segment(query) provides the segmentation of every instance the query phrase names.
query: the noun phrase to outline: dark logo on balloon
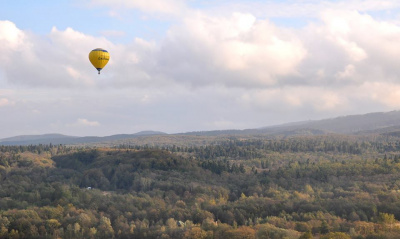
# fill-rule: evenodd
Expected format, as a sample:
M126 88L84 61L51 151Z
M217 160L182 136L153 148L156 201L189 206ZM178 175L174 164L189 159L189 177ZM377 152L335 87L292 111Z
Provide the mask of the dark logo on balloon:
M107 60L108 62L109 58L108 56L102 56L97 58L99 59L97 60Z

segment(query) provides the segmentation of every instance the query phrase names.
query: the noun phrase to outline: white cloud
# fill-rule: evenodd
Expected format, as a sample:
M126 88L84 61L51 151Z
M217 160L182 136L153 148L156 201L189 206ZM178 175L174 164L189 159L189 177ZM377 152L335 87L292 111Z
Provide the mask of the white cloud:
M6 98L0 98L0 107L5 106L10 104L10 101Z
M209 11L215 14L222 12L233 12L235 11L250 12L258 17L283 18L318 18L320 13L328 9L347 11L369 12L374 11L392 11L392 10L400 7L400 2L396 0L348 0L330 1L312 0L302 1L290 0L288 1L238 1L222 2L222 4L216 3L213 8Z
M326 89L322 87L290 86L291 87L259 90L254 90L244 94L241 98L241 103L246 105L249 107L254 107L265 112L275 108L281 112L290 111L304 110L306 109L311 111L322 112L348 108L348 96L335 91L335 90Z
M112 30L104 30L100 32L102 33L101 34L106 37L122 37L126 36L126 32L122 31Z
M22 31L18 29L14 23L9 21L1 21L0 28L0 40L2 47L9 48L7 49L17 50L24 42L25 35Z
M400 27L392 23L383 21L377 20L367 14L363 14L353 11L347 11L332 10L321 13L321 18L323 21L319 24L311 24L304 29L298 36L308 53L306 58L302 61L298 69L301 77L285 82L292 84L323 86L338 91L347 86L354 85L361 85L366 82L380 81L387 82L394 82L400 74L400 70L397 65L400 50L397 43L400 38Z
M209 85L217 85L226 87L263 88L290 85L337 84L352 84L368 81L372 78L394 79L399 72L396 62L400 51L397 45L400 34L400 28L393 24L376 20L369 15L351 11L331 10L321 13L321 24L311 24L302 31L278 27L266 19L257 19L254 15L246 13L234 13L229 16L212 16L199 12L183 19L182 23L176 25L169 30L164 40L155 42L137 38L132 43L115 45L105 38L97 38L82 33L70 28L61 31L54 27L48 36L36 36L26 34L9 22L0 22L0 24L11 28L10 38L15 43L24 38L24 45L29 46L23 52L7 51L1 56L8 60L0 63L0 67L9 82L39 87L83 87L87 88L164 87L171 84L177 84L193 87L203 87ZM100 77L96 75L87 58L88 51L100 46L110 51L111 59Z
M185 0L145 0L147 1L139 0L116 0L112 1L104 0L92 0L92 5L104 5L113 8L123 9L128 8L138 9L144 12L157 13L172 14L176 14L182 12L186 7ZM112 11L114 16L116 14L115 11Z
M325 22L328 33L327 38L331 40L335 44L342 48L347 54L350 60L357 62L357 61L361 61L367 58L367 54L364 49L359 46L351 37L354 32L354 25L360 24L360 21L358 21L353 25L352 18L358 18L361 16L356 12L332 11L327 11L322 14L322 18ZM366 19L360 19L365 20Z
M228 17L212 17L199 13L185 19L184 24L171 29L168 33L167 38L162 42L160 51L155 54L157 67L168 79L172 79L181 83L196 86L212 84L221 84L226 86L253 87L266 86L275 84L279 77L297 74L297 66L306 55L306 51L303 47L300 40L292 33L279 29L266 20L256 20L253 15L236 13Z
M77 126L88 126L92 127L96 126L100 126L100 123L96 121L90 121L86 119L81 118L80 117L74 125Z
M345 67L345 68L342 72L338 72L336 75L338 79L344 80L348 79L351 80L354 76L355 78L355 66L352 64L350 64Z
M362 98L370 101L377 102L388 108L392 108L397 109L400 107L400 86L399 84L384 82L367 82L359 88L359 92L363 92L361 95Z

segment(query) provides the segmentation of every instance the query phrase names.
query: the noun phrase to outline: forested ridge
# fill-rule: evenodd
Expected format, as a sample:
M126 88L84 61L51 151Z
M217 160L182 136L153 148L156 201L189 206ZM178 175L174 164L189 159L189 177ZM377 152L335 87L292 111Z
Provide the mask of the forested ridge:
M400 170L400 141L395 137L304 136L272 139L246 139L234 138L200 146L165 145L159 146L120 145L111 147L71 147L57 145L0 146L0 238L323 238L400 238Z

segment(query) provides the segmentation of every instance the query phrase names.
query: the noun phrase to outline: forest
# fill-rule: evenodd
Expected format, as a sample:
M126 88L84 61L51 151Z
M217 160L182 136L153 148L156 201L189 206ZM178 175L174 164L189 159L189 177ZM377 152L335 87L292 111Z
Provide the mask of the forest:
M231 137L222 141L208 142L202 145L182 144L143 145L123 144L106 147L53 145L0 146L0 238L205 238L238 238L305 239L310 238L333 239L369 239L400 238L400 151L400 139L394 136L369 136L318 135L267 138Z

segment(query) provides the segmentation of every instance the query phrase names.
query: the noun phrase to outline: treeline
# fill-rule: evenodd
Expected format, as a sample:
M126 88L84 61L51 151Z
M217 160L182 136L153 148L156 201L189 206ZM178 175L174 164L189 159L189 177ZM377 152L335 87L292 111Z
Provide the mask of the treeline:
M269 140L264 140L260 139L256 140L231 140L217 144L200 147L178 147L166 148L169 150L179 152L179 151L188 152L195 152L200 158L204 159L221 157L240 158L251 158L260 157L269 152L337 152L355 154L360 154L363 150L368 149L372 146L364 143L346 141L338 139L330 139L326 138L325 140L311 139L307 137L299 137L301 138L296 138Z
M30 152L40 154L43 152L46 152L54 154L59 154L68 153L75 150L77 148L68 147L65 145L42 144L41 144L37 145L14 145L10 146L0 145L0 152L5 153L15 153Z
M309 137L304 136L285 139L268 139L244 140L232 139L204 146L178 146L174 145L168 146L159 146L119 145L118 148L127 148L140 150L149 148L167 150L173 152L191 153L200 159L214 159L218 158L241 159L246 159L261 158L271 152L277 152L281 153L290 152L294 153L307 152L313 153L322 152L326 153L331 152L359 155L368 152L394 152L400 150L400 145L398 141L390 140L386 138L382 138L378 141L358 140L352 138L348 139L344 136L319 136Z

